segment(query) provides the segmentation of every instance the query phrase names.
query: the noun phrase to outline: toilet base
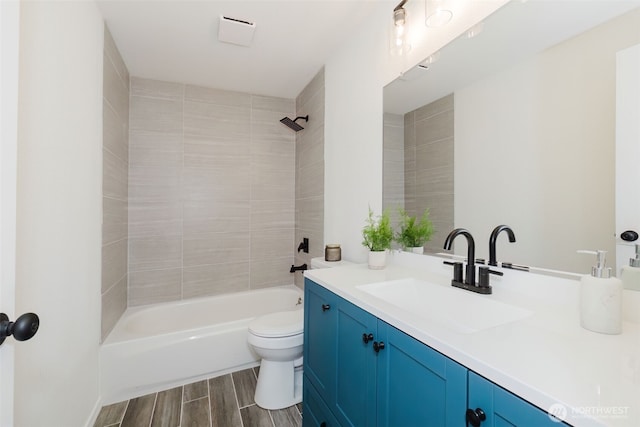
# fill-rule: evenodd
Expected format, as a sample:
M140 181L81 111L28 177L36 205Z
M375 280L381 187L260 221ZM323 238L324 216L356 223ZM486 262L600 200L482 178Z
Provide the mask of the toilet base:
M263 359L260 367L254 400L259 407L270 410L283 409L301 402L302 400L302 366L294 367L294 361L271 361Z

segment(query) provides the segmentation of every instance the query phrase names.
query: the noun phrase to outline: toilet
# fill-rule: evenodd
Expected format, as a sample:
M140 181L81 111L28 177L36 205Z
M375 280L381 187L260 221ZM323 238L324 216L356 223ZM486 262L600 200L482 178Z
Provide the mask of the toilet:
M303 345L304 312L301 304L295 309L263 315L256 318L249 324L248 333L248 342L261 359L261 363L258 378L254 400L257 405L265 409L273 410L286 408L302 401ZM311 259L311 268L325 268L348 264L348 261L326 262L323 257Z

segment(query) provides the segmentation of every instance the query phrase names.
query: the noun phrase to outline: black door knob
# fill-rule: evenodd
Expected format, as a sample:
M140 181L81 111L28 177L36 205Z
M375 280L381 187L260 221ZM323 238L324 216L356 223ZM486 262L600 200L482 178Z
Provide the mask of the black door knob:
M368 342L373 340L374 338L373 334L369 333L370 334L363 333L362 338L363 342L366 344L368 344Z
M384 342L378 342L374 341L373 346L374 351L377 353L381 350L385 348L385 346Z
M330 309L330 305L328 304L322 304L322 310L325 311L329 310Z
M475 410L471 409L467 409L466 414L466 419L469 424L473 427L479 427L482 421L486 420L486 415L481 408L476 408Z
M621 239L625 241L632 242L638 240L639 235L638 234L638 233L632 230L627 230L620 234Z
M26 313L18 317L15 322L11 322L5 313L0 313L0 344L3 343L6 337L13 335L17 341L24 341L33 337L36 333L39 327L39 317L34 313Z

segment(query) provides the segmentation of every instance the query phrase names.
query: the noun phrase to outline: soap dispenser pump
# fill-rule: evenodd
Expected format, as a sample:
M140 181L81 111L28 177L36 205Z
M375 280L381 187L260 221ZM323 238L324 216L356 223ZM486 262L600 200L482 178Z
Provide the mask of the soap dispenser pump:
M578 253L592 254L597 256L597 264L592 268L591 275L584 275L581 280L580 299L580 310L581 326L586 329L603 334L620 334L622 330L622 281L615 277L611 277L611 268L606 267L606 251L601 250L595 251L582 251Z
M635 258L630 258L629 265L622 266L620 277L623 283L623 287L627 289L640 291L640 244L635 244Z

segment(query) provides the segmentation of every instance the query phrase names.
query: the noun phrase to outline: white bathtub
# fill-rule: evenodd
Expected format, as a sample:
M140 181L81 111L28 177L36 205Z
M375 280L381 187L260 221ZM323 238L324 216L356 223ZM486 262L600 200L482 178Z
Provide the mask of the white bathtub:
M258 365L259 359L247 342L248 323L257 316L272 312L295 309L303 294L299 288L292 286L279 287L137 307L127 309L102 346L100 365L102 403L108 404L245 368Z

